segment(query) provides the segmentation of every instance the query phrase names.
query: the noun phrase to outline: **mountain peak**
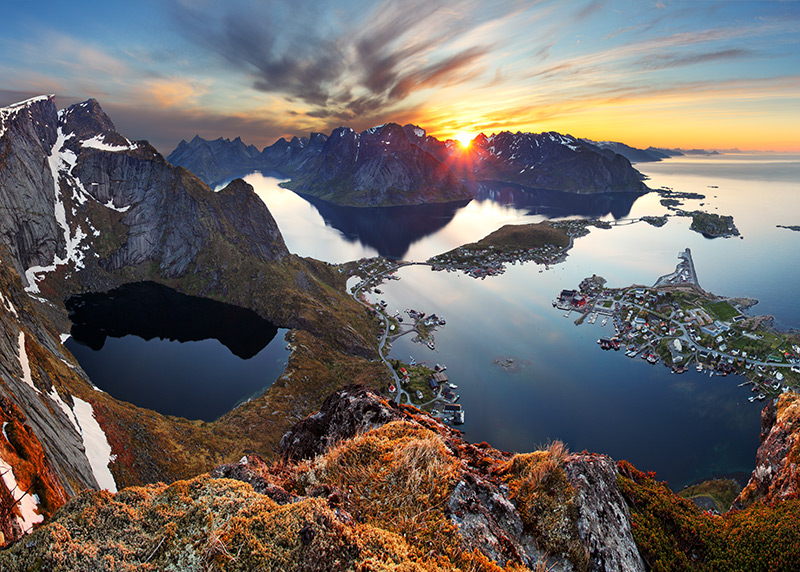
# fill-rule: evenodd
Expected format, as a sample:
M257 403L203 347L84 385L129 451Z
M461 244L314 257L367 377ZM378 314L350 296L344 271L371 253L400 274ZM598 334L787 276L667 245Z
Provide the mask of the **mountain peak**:
M116 128L109 116L105 113L97 100L92 98L80 103L73 104L58 114L65 133L74 133L76 140L80 141L94 137L100 134L108 135L112 134L118 135ZM115 145L123 145L129 143L122 136L118 136L119 142L108 142Z
M0 108L0 138L2 138L14 119L18 116L19 112L28 109L39 108L43 105L51 107L48 111L43 111L43 117L49 114L49 112L55 112L54 95L40 95ZM40 139L43 141L48 138L45 134L39 133ZM39 121L35 129L38 131L43 131Z
M413 124L407 124L402 127L408 139L412 141L425 139L426 135L425 129Z
M212 149L210 157L194 151L170 154L169 160L192 170L209 184L224 180L226 176L252 169L273 170L293 179L290 188L340 204L379 206L466 199L470 196L463 184L478 181L504 181L532 188L586 193L620 191L645 191L640 174L621 158L622 163L614 163L614 155L582 143L571 135L554 132L533 133L504 131L490 137L480 133L468 148L430 136L418 125L388 122L357 133L349 127L337 127L330 134L312 133L306 138L293 137L288 143L282 138L256 156L243 161L221 150ZM446 190L441 193L432 192L438 187Z

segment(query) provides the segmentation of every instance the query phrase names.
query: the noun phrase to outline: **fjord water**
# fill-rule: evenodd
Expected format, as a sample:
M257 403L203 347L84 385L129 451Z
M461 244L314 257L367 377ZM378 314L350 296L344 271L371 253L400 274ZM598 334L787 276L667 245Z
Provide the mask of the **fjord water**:
M759 302L750 313L774 315L777 327L800 327L800 309L796 287L800 273L800 234L775 225L800 225L800 156L739 154L707 157L684 157L635 166L649 176L648 186L704 194L704 199L684 199L684 210L698 209L733 216L743 238L709 239L689 230L690 218L672 217L662 229L634 220L641 216L669 213L655 193L630 198L630 205L612 197L602 200L586 196L557 197L557 208L549 208L539 197L521 190L490 189L478 200L439 215L439 226L421 234L419 225L409 225L405 237L382 237L408 247L398 258L421 260L478 239L504 224L535 222L555 217L597 216L616 224L609 230L596 229L576 241L565 262L547 269L531 264L511 266L503 276L478 281L459 274L435 273L424 267L407 267L398 272L401 279L382 286L390 312L412 308L446 316L448 325L436 334L436 353L403 337L394 343L391 357L446 364L466 412L465 436L472 441L487 441L501 449L526 451L551 439L561 439L573 449L602 452L634 462L642 470L654 470L674 488L716 475L750 472L754 465L763 404L747 402L750 393L736 376L710 378L694 371L674 376L665 368L599 349L595 339L612 332L610 326L576 325L549 304L562 288L574 288L586 275L603 275L611 286L648 285L674 269L678 252L690 247L702 288L720 295L758 298ZM337 262L375 255L382 249L373 232L359 233L377 213L361 209L338 209L335 216L277 185L278 181L255 174L246 177L273 213L291 252ZM512 358L517 367L506 370L492 363L497 358ZM402 224L383 229L383 233L403 233Z
M183 295L155 283L137 283L120 287L106 294L89 294L71 297L66 303L73 324L70 338L65 343L96 386L119 399L169 415L212 421L246 399L260 395L283 373L289 353L284 346L285 329L280 329L251 311L213 301Z

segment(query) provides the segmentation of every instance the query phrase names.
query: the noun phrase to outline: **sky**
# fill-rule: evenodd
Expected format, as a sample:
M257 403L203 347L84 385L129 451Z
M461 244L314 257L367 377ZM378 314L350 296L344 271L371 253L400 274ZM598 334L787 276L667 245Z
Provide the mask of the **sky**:
M123 135L131 139L147 139L166 155L183 139L237 137L261 148L281 137L302 136L344 125L360 130L386 122L415 123L441 139L464 133L512 131L556 131L590 139L622 141L633 146L800 151L800 1L543 0L539 1L427 0L377 1L347 0L139 0L135 2L28 0L3 0L0 27L0 106L43 93L55 93L60 107L95 97Z

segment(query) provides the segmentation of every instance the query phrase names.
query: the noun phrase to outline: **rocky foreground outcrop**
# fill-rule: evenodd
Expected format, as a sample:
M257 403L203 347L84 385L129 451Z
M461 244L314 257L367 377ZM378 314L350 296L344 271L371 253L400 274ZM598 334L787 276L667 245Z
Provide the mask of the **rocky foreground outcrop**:
M762 411L760 444L756 458L756 466L748 483L734 502L734 508L740 509L751 505L755 502L772 503L783 500L800 498L800 396L792 391L784 394L777 400L768 404Z
M50 520L0 555L0 570L28 570L32 562L47 570L102 569L127 570L465 570L490 572L536 570L791 570L800 555L800 502L787 489L773 494L770 504L755 501L747 508L720 515L705 513L692 502L674 494L665 484L625 462L590 453L569 454L559 442L532 453L514 454L463 441L458 432L414 408L387 401L365 387L351 385L328 397L320 411L299 422L282 440L283 459L271 464L252 454L192 479L124 489L118 493L85 492L68 502ZM780 451L787 451L787 439L778 433L791 430L797 396L782 398L776 419L767 423ZM789 464L775 460L778 471L793 474Z
M484 444L466 444L457 432L415 409L386 401L362 386L348 386L330 397L319 412L296 425L283 441L284 461L271 465L252 455L189 481L127 489L117 494L85 493L68 503L52 521L0 556L2 569L25 569L26 563L36 561L49 570L103 567L144 570L176 569L277 570L456 570L498 570L491 562L519 571L546 565L548 570L645 570L633 539L628 508L616 484L616 464L605 456L587 454L569 455L558 445L533 453L512 456Z

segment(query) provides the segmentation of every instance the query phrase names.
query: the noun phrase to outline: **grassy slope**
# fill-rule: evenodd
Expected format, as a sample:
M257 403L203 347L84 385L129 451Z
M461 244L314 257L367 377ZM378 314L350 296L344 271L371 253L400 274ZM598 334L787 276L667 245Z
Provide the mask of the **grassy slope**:
M562 247L569 245L569 237L563 230L554 228L547 222L518 225L506 225L488 235L476 243L465 245L466 248L484 248L490 245L500 249L534 248L550 244Z
M618 485L631 508L634 538L647 565L654 571L697 569L702 570L791 570L795 566L800 554L800 500L788 500L769 507L757 502L743 511L731 511L722 516L714 516L704 513L691 501L676 495L662 482L656 481L654 473L642 473L625 461L619 463Z

